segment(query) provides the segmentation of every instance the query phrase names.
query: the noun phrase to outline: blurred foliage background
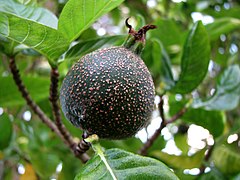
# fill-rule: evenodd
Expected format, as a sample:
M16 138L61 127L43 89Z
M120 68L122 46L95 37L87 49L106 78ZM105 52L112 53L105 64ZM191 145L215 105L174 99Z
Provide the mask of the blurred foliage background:
M239 51L240 45L240 2L236 0L126 0L118 7L101 17L87 29L71 44L71 48L60 58L62 62L59 66L60 78L62 80L73 63L85 54L99 48L122 44L128 34L124 22L127 17L131 17L130 22L136 28L149 23L155 24L159 27L147 34L147 41L142 57L152 74L156 88L156 105L160 100L160 95L164 100L164 111L167 118L173 116L183 107L191 102L189 109L181 118L165 127L157 140L148 152L148 156L158 159L173 169L180 179L240 179L240 110L239 106L240 90L240 55ZM49 117L53 117L49 101L50 67L46 58L34 50L20 45L15 46L13 42L7 43L5 39L1 37L0 50L0 179L73 179L82 166L81 162L75 158L62 141L47 127L37 117L26 104L13 81L8 66L8 54L14 46L14 52L18 52L16 56L16 60L23 80L33 98ZM182 57L189 32L200 19L210 41L210 59L205 78L197 84L193 82L197 87L187 92L171 89L180 77L182 72ZM132 152L137 153L147 138L151 136L160 125L161 119L157 109L153 114L153 120L147 128L138 133L136 137L119 141L112 141L102 140L101 145L106 148L117 147ZM67 0L19 0L23 5L46 8L57 16L58 18ZM185 71L191 78L197 76L195 70L202 71L201 54L205 51L197 46L189 53L199 61L190 64L190 70ZM64 124L76 139L81 137L82 132L64 119ZM206 38L205 34L199 33L195 40L200 41ZM52 27L57 24L57 18L48 19ZM210 146L213 151L210 157L205 157ZM199 175L204 165L205 171ZM4 4L0 6L0 10L4 9ZM182 84L187 89L189 84ZM91 149L88 154L93 155Z

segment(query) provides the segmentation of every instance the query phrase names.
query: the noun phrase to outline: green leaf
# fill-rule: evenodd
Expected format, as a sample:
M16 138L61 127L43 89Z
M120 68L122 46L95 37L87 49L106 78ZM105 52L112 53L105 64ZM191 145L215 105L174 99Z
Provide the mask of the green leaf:
M148 150L148 154L151 154L151 152L157 150L161 150L166 147L166 141L164 139L163 135L160 136L155 140L153 144ZM139 150L141 148L140 146Z
M102 139L100 142L103 147L107 149L114 148L124 149L125 150L130 152L137 153L140 148L141 148L143 144L140 139L133 137L131 138L130 138L122 140L110 140L112 141Z
M226 176L225 178L224 175L215 167L211 167L211 171L207 173L202 174L199 178L199 180L226 180Z
M209 111L199 108L200 109L195 109L189 108L187 112L184 114L182 118L184 121L194 123L194 124L199 125L209 130L209 131L214 137L218 137L219 136L223 133L225 121L225 117L224 114L218 111Z
M220 36L222 34L227 34L232 31L236 29L240 29L240 21L239 19L231 18L219 18L221 19L216 19L213 23L206 25L206 29L208 33L211 40L212 41L217 40Z
M123 179L164 179L168 180L178 179L176 175L166 166L162 163L154 159L137 155L118 149L110 149L105 152L105 157L110 167L116 178L120 180ZM98 179L113 179L109 171L106 167L104 163L99 156L100 155L95 155L92 159L87 162L87 164L83 167L79 173L75 178L75 180L86 179L86 180L91 179L97 180Z
M195 23L189 34L185 43L182 59L181 64L181 71L179 79L176 84L171 91L175 93L186 94L186 93L190 93L192 91L201 83L205 76L208 70L208 66L210 58L210 46L209 42L208 35L202 23L200 21L196 23Z
M158 19L157 21L152 24L156 24L158 28L155 30L150 32L151 36L157 38L161 41L163 45L166 49L169 54L173 54L180 53L182 44L183 36L182 30L178 27L180 27L175 21L168 19Z
M207 100L206 101L198 100L194 102L192 106L195 108L199 108L200 107L204 108L208 110L231 110L237 107L239 103L240 95L240 70L239 65L232 65L227 68L220 77L217 83L216 91L215 91L214 95Z
M214 163L217 168L221 170L221 172L225 173L226 174L230 174L239 173L240 171L240 157L239 150L233 151L235 150L233 150L227 146L223 145L216 147L213 152L212 158Z
M70 61L74 61L79 59L84 55L102 47L105 45L109 44L113 44L117 42L115 41L123 40L125 36L121 35L116 35L118 36L110 36L93 39L90 39L86 41L81 41L76 44L69 49L66 53L64 59L65 60Z
M69 0L65 6L64 7L59 19L59 22L58 27L60 31L61 32L71 41L72 41L78 37L83 31L90 27L92 23L93 23L101 16L115 8L121 4L124 0L73 0Z
M162 44L158 39L154 38L149 42L148 42L146 47L143 52L142 56L144 60L144 61L149 68L153 75L154 80L160 78L163 84L161 87L163 86L163 89L168 89L173 86L174 86L175 82L174 81L172 72L171 68L171 64L170 59L167 53Z
M0 140L0 150L2 150L8 147L9 144L12 136L12 124L9 117L6 113L2 113L4 114L0 115L0 133L1 131Z
M44 55L48 58L51 65L56 65L57 62L56 62L59 57L66 51L69 45L69 42L63 37L61 33L60 33L56 30L36 22L18 17L14 15L4 13L0 13L0 35L1 35L7 38L15 41L21 44L27 45L29 47L39 52Z
M51 152L49 152L43 149L42 150L40 146L39 149L35 149L29 152L30 158L31 163L35 171L43 178L48 178L54 174L56 173L56 168L60 161L59 157L55 154Z
M32 20L45 25L52 28L57 29L58 20L56 16L51 12L48 10L44 8L38 7L31 5L24 5L15 0L2 0L0 4L0 12L3 12L27 19Z
M173 168L182 169L186 169L197 168L201 166L202 162L204 157L205 149L204 149L200 151L191 156L183 155L178 156L174 155L171 155L167 153L160 151L159 150L151 152L151 156L156 158L162 161L168 165Z
M181 150L183 155L187 155L189 148L189 146L187 142L188 139L187 134L176 133L178 134L174 135L174 140L176 144L177 147Z
M22 98L20 93L17 88L17 87L13 81L12 77L0 77L0 81L1 87L5 87L4 88L0 88L0 103L1 107L11 107L19 105L23 105L26 104L25 100ZM32 98L37 102L46 98L48 98L49 92L49 87L50 83L48 78L32 77L22 77L23 81L23 82L31 95Z

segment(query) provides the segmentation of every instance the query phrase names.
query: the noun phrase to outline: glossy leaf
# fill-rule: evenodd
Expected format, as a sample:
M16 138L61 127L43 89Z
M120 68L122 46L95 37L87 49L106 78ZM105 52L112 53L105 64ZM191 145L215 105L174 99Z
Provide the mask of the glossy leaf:
M181 71L180 76L176 84L171 91L175 93L177 93L184 94L189 93L195 89L201 83L205 76L207 72L210 58L210 46L207 32L201 22L200 21L196 23L195 23L189 34L185 43L183 54L181 62Z
M162 43L165 48L166 48L167 52L172 54L179 53L180 53L182 49L181 48L183 38L183 34L184 35L176 22L172 20L168 19L158 19L157 21L153 23L153 24L157 25L157 29L154 30L149 33L154 37L157 37Z
M221 8L221 10L220 11L216 11L216 9L215 8L211 8L207 9L206 13L212 16L217 19L218 18L224 18L228 17L233 18L240 19L240 13L239 15L240 7L238 6L234 6L230 8Z
M65 55L64 60L70 61L74 61L79 59L84 55L98 49L107 45L108 44L114 44L118 41L124 40L125 36L119 35L117 36L110 36L93 39L90 39L86 41L83 41L79 42L73 46L67 51Z
M1 0L0 7L0 12L3 12L27 19L32 20L36 22L40 23L52 28L57 29L58 20L56 16L51 12L48 10L44 8L35 6L31 4L29 5L24 5L20 3L16 0Z
M110 149L105 152L105 156L110 167L117 179L121 180L122 179L170 179L168 180L178 179L176 175L166 166L161 162L154 159L137 155L118 149ZM91 179L112 179L112 177L107 169L105 165L98 155L96 155L84 166L74 180Z
M197 125L201 126L209 130L211 134L215 137L216 137L220 136L223 132L225 123L225 114L219 111L209 111L202 108L199 108L195 109L191 107L188 108L188 109L181 118L184 121L188 123L193 123ZM186 99L182 99L181 101L176 101L174 97L175 96L170 96L169 101L170 110L169 112L171 116L173 116L178 112L186 105L187 101Z
M199 125L209 130L210 133L215 137L216 137L220 136L223 132L224 128L225 120L224 114L218 111L208 111L200 108L198 109L192 109L190 108L183 116L182 118L184 121L193 123L197 125Z
M140 148L141 148L143 144L140 139L133 137L131 138L130 138L122 140L110 140L112 141L106 140L101 140L100 142L103 147L107 149L114 148L124 149L125 150L130 152L137 153Z
M238 150L234 151L230 148L227 146L222 145L220 146L219 146L214 149L212 159L213 157L213 161L217 168L219 168L223 173L230 174L239 173L240 171L240 156Z
M182 169L188 169L197 168L201 166L202 162L202 161L204 157L205 150L204 149L191 156L183 155L178 156L169 154L158 150L159 151L155 151L150 154L151 156L156 158L162 161L168 165L169 166L173 168Z
M25 100L21 97L21 95L12 79L12 77L0 77L0 82L1 86L0 91L0 106L3 107L10 107L20 105L24 105L26 104ZM46 98L48 98L49 94L49 87L50 83L48 78L26 77L22 77L23 81L30 93L33 99L37 102Z
M177 147L181 150L183 155L187 155L189 148L189 146L187 142L188 139L187 134L184 134L178 133L174 136L174 140Z
M31 151L30 150L29 156L30 154L30 160L33 167L36 172L44 179L44 178L46 179L55 174L57 166L60 162L60 161L59 157L55 154L51 152L51 153L43 149L36 149Z
M72 41L78 37L83 31L90 27L90 25L96 21L99 17L110 11L120 5L124 0L87 0L89 1L83 0L69 0L63 9L59 19L59 23L58 26L59 30L71 41Z
M207 173L202 174L199 178L199 180L226 180L226 177L215 167L211 167L211 171Z
M155 39L151 39L150 42L148 42L146 47L143 52L142 57L144 61L152 73L153 75L154 80L159 79L160 77L162 85L161 87L164 89L170 89L170 87L174 86L175 82L174 81L172 72L171 68L171 64L170 59L167 53L162 44L158 39L154 38Z
M69 42L56 30L36 22L18 17L14 15L4 13L0 13L0 35L1 35L7 38L15 41L21 44L27 45L29 47L39 52L44 55L48 58L51 65L55 65L57 64L57 60L67 49L69 45Z
M12 124L9 117L6 113L2 113L4 114L0 115L0 150L2 150L8 147L9 144L12 136ZM0 104L1 106L1 102Z
M221 19L216 19L213 23L206 25L206 29L208 33L210 38L212 41L216 40L223 34L227 34L232 31L236 29L240 29L240 21L239 19L229 18L219 18Z
M239 65L232 65L226 69L220 77L217 83L216 91L215 91L214 95L207 100L206 101L198 100L197 101L193 103L193 107L196 108L202 107L208 110L231 110L235 108L236 108L239 103L240 95L240 70Z

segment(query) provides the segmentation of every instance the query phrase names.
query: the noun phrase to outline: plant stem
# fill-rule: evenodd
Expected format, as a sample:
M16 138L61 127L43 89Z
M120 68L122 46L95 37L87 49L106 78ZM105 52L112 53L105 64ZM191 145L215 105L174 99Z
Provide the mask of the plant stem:
M9 65L11 72L13 76L14 81L22 95L22 96L26 101L29 106L33 111L33 112L37 114L38 116L42 121L45 124L53 131L58 135L61 137L61 134L56 126L45 114L41 109L32 99L29 94L29 93L23 83L20 77L19 71L17 67L15 62L15 58L14 57L10 57Z
M162 120L160 127L156 130L154 134L146 141L141 149L140 148L139 154L143 155L147 155L147 153L148 149L152 146L155 141L159 136L160 135L163 128L167 126L166 125L174 122L179 118L186 112L187 108L185 107L182 109L170 119L169 120L165 120L164 112L163 109L164 101L162 96L160 96L160 102L158 106L159 106L159 110L160 116Z
M53 115L54 115L55 123L58 129L64 138L66 142L69 147L73 147L75 143L73 140L73 138L66 128L62 122L62 120L60 110L58 103L58 88L59 76L58 69L56 68L52 68L51 73L51 78L50 91L50 95L49 99L52 105Z
M16 65L15 61L15 57L10 57L9 63L9 67L11 72L13 76L14 81L22 95L22 96L26 101L29 106L33 111L39 118L45 124L63 140L63 142L69 146L69 147L73 152L75 156L85 163L89 158L87 154L85 153L88 148L89 150L89 144L83 141L83 140L78 143L75 143L72 139L70 144L66 139L66 137L72 137L67 134L63 134L63 132L61 132L65 127L60 130L57 122L57 126L56 126L51 119L46 116L46 115L41 109L33 100L30 95L23 83L20 76L19 71ZM56 104L54 104L54 108L58 109L58 111L54 111L54 115L56 119L60 117L58 120L61 120L60 113L60 111L56 100ZM58 83L58 81L52 80L53 81L51 85L52 86L54 86L54 87L50 87L52 94L49 96L53 96L53 100L57 94L54 89L55 85L53 84Z

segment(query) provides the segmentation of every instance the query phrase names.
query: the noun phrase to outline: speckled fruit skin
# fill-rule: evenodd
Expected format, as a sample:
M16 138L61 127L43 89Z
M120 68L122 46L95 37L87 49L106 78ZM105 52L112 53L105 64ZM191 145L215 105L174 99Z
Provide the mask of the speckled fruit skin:
M110 48L100 49L84 56L75 64L72 67L64 79L61 89L60 99L63 111L67 119L73 124L78 127L80 127L89 134L97 134L100 138L113 139L120 139L130 137L136 134L138 130L142 129L150 119L154 104L154 87L151 75L141 58L137 55L124 47L112 47Z

